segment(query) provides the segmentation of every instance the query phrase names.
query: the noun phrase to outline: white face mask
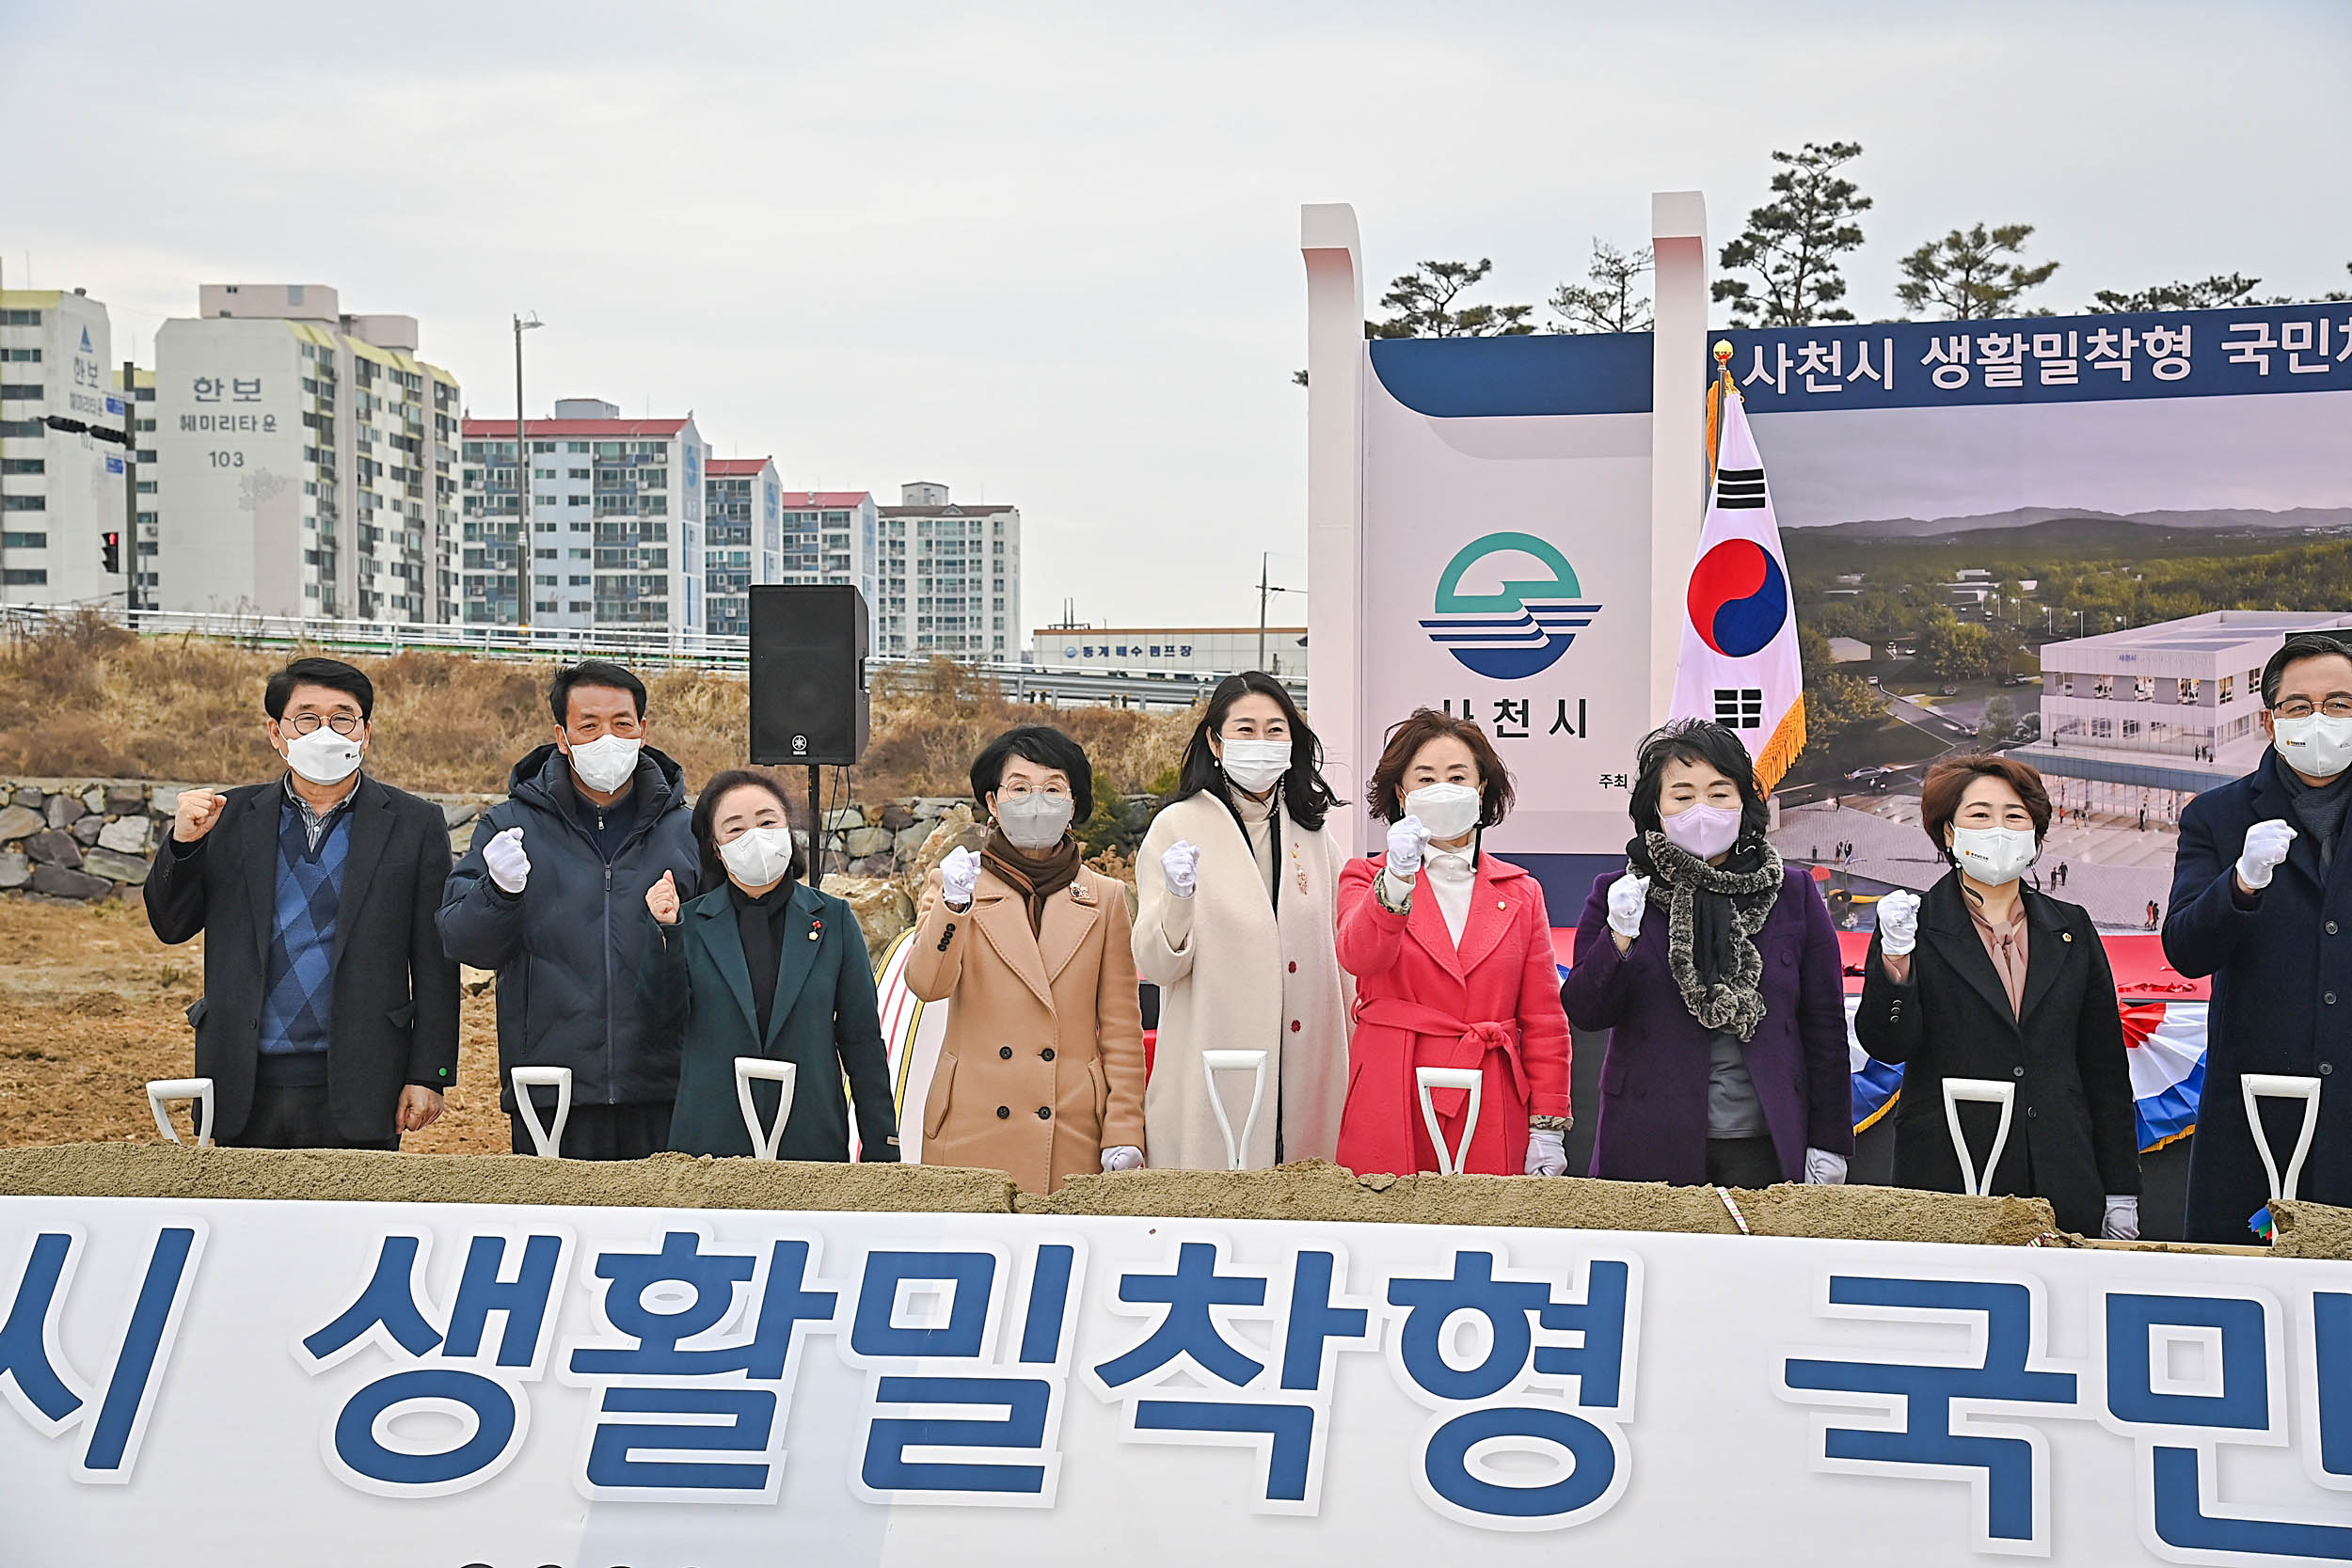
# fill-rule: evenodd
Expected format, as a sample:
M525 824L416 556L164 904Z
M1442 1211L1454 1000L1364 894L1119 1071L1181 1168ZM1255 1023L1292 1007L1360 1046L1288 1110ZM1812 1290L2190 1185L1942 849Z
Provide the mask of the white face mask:
M790 830L785 827L755 827L746 830L735 839L719 847L718 854L731 876L746 887L765 887L781 879L790 868L795 846Z
M2038 860L2039 848L2035 834L2030 829L1955 828L1952 832L1951 847L1962 870L1976 880L1991 887L2014 881Z
M573 773L580 784L601 793L614 791L634 775L643 740L609 735L571 747L568 755Z
M2274 719L2274 747L2281 757L2297 772L2311 777L2332 778L2352 765L2352 718L2335 718L2316 713L2301 719Z
M1292 743L1288 740L1243 739L1223 740L1220 764L1229 781L1239 789L1252 795L1263 794L1288 771L1292 759Z
M1695 801L1675 816L1661 816L1661 831L1668 841L1699 860L1709 860L1729 850L1737 841L1743 813L1740 808L1721 807Z
M1408 814L1418 817L1435 841L1459 839L1478 826L1482 806L1481 791L1464 784L1446 783L1425 786L1407 795L1402 803Z
M1051 847L1061 839L1073 816L1075 804L1071 796L1033 793L1024 796L999 794L996 799L995 818L1007 840L1017 848L1033 851Z
M307 781L319 785L335 785L350 776L361 767L362 746L358 740L339 735L325 724L308 735L287 735L286 759L294 771Z

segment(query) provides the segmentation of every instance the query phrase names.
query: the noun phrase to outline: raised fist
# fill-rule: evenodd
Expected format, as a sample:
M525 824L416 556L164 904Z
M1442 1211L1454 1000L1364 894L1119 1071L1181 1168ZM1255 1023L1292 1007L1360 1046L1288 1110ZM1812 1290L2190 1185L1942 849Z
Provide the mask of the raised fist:
M523 847L523 828L515 825L500 832L484 847L484 863L486 871L500 888L510 895L518 895L524 891L531 869L531 863Z
M1422 866L1430 834L1419 816L1407 814L1388 830L1386 863L1387 869L1402 879L1416 878Z
M172 834L175 840L185 843L194 843L205 837L218 820L226 799L223 793L209 789L189 789L182 792L175 807Z
M1650 879L1637 876L1629 870L1612 884L1608 893L1608 924L1613 932L1630 941L1639 937L1650 885Z
M1906 957L1915 952L1921 898L1915 893L1897 889L1882 896L1877 909L1877 922L1883 955L1893 958Z
M1170 893L1178 898L1190 898L1196 890L1200 849L1188 842L1179 841L1165 851L1162 857L1163 872Z
M2257 822L2249 828L2235 869L2238 879L2249 892L2260 891L2267 886L2277 866L2286 859L2297 831L2283 820L2269 819Z
M942 895L950 908L960 911L969 906L975 893L981 864L981 856L966 848L959 847L950 851L940 864Z
M680 901L675 885L674 873L665 871L660 879L648 888L645 897L646 906L657 923L663 926L675 926L679 920Z

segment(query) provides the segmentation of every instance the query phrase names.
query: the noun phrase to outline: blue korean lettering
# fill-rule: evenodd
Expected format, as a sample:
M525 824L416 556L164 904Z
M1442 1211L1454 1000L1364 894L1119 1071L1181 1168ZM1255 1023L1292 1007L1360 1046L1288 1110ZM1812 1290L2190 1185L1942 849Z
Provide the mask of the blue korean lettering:
M0 1317L0 1391L38 1433L52 1439L79 1425L88 1429L84 1449L73 1469L74 1480L94 1484L130 1481L202 1250L205 1230L199 1222L180 1222L159 1227L118 1340L113 1364L93 1405L88 1386L65 1359L59 1340L59 1325L84 1241L76 1230L40 1232L33 1237L6 1315Z
M773 1501L781 1489L786 1417L806 1332L834 1323L841 1291L813 1281L814 1245L805 1239L776 1239L764 1255L707 1250L708 1238L695 1231L669 1231L655 1251L606 1250L596 1257L590 1273L606 1283L598 1307L609 1336L571 1349L562 1375L566 1382L599 1389L598 1416L576 1485L590 1498L732 1503Z
M1009 1256L995 1249L876 1250L866 1258L844 1357L870 1370L867 1416L850 1483L856 1496L880 1503L1052 1507L1060 1472L1058 1435L1074 1330L1070 1307L1083 1253L1076 1242L1047 1241L1029 1252L1025 1303L1015 1308L1017 1277ZM1017 1333L1009 1366L998 1357L999 1324ZM921 1321L901 1323L898 1316L925 1298L935 1304Z
M549 1358L555 1302L568 1269L571 1241L565 1233L520 1236L483 1234L470 1237L445 1313L435 1304L423 1278L431 1239L421 1234L381 1237L370 1272L349 1306L300 1341L296 1357L314 1377L372 1346L396 1364L350 1393L327 1418L328 1465L347 1485L384 1497L432 1497L469 1489L494 1477L517 1455L529 1426L528 1385L543 1376ZM412 1427L396 1445L382 1435L396 1421Z
M2352 1560L2352 1526L2250 1516L2220 1499L2219 1451L2233 1445L2276 1447L2286 1444L2280 1317L2275 1302L2258 1291L2226 1296L2113 1291L2101 1304L2106 1380L2105 1424L2136 1438L2147 1478L2139 1490L2142 1534L2161 1549L2278 1560ZM2352 1326L2352 1298L2314 1291L2312 1317L2318 1475L2323 1481L2341 1471L2347 1433L2342 1386Z
M1911 1477L1941 1470L1981 1480L1983 1514L1972 1522L1979 1547L2048 1547L2047 1445L2036 1430L2010 1436L1954 1431L1955 1400L1974 1410L1988 1402L2043 1407L2052 1415L2073 1414L2078 1383L2073 1372L2041 1370L2042 1317L2036 1287L2025 1283L1832 1275L1827 1303L1842 1316L1897 1317L1928 1323L1966 1323L1980 1333L1981 1357L1972 1365L1788 1358L1782 1368L1783 1398L1806 1392L1866 1396L1843 1401L1899 1416L1903 1424L1895 1430L1825 1425L1816 1467L1857 1474Z
M1584 1265L1581 1294L1556 1299L1552 1279L1498 1268L1494 1252L1457 1250L1448 1277L1393 1276L1386 1299L1403 1313L1391 1351L1398 1370L1439 1417L1425 1433L1418 1482L1431 1507L1458 1521L1494 1529L1558 1529L1597 1516L1612 1506L1628 1481L1629 1451L1621 1424L1629 1415L1636 1263L1630 1259L1593 1259ZM1497 1440L1551 1454L1560 1473L1540 1482L1485 1469L1473 1456L1480 1446ZM1459 1365L1448 1355L1453 1324L1464 1313L1484 1320L1486 1347L1474 1364ZM1525 1400L1536 1389L1558 1392L1565 1402Z
M1122 1275L1116 1295L1152 1321L1134 1347L1089 1369L1098 1396L1121 1404L1125 1432L1135 1442L1248 1449L1257 1457L1248 1499L1253 1513L1316 1514L1338 1354L1375 1348L1374 1304L1344 1295L1345 1257L1335 1248L1300 1250L1268 1272L1230 1268L1223 1241L1180 1241L1171 1271L1156 1274L1138 1269ZM1244 1324L1261 1325L1270 1343L1263 1358L1231 1338ZM1187 1364L1227 1386L1198 1387L1181 1381Z

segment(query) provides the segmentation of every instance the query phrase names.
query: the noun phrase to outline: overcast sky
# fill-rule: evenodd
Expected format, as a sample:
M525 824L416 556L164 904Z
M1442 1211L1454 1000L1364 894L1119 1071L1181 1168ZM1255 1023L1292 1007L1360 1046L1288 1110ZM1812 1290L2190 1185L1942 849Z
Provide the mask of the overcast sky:
M1960 223L2033 222L2033 254L2065 263L2040 301L2068 310L2096 291L2237 269L2298 296L2352 283L2352 103L2341 89L2352 20L2344 0L1985 4L1658 4L1518 3L1085 6L495 3L95 5L83 0L0 0L0 89L13 149L0 196L8 284L88 288L147 361L159 319L192 312L199 281L305 281L339 287L345 309L419 316L425 356L456 372L476 415L512 417L510 312L534 309L549 325L530 339L532 413L557 395L602 395L632 412L693 413L721 455L773 452L788 485L876 490L922 478L1025 511L1027 621L1050 621L1067 595L1094 625L1249 622L1261 549L1274 549L1276 578L1304 584L1303 284L1295 240L1301 201L1356 204L1373 288L1422 257L1494 258L1489 300L1536 302L1583 268L1592 236L1641 244L1652 189L1702 189L1718 243L1764 198L1772 148L1858 139L1868 245L1848 266L1857 310L1890 315L1898 255Z

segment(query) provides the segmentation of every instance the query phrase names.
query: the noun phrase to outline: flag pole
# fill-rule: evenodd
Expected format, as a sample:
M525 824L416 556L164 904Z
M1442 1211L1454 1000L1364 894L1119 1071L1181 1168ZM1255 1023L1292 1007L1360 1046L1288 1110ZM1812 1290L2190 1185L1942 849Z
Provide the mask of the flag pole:
M1708 390L1707 412L1708 469L1710 493L1717 466L1725 397L1736 395L1729 377L1728 364L1733 355L1733 346L1728 340L1718 340L1712 346L1712 354L1717 365L1717 374Z

